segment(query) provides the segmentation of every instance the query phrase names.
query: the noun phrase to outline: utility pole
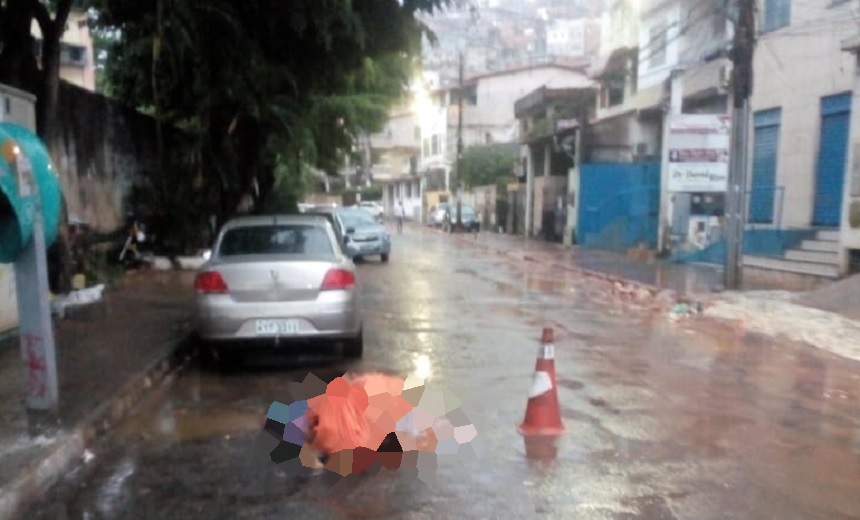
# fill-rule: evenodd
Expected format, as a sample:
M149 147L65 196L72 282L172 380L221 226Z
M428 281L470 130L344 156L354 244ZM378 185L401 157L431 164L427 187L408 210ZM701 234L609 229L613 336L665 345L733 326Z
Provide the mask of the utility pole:
M455 186L456 208L456 225L459 225L461 221L461 169L461 161L464 150L463 133L464 90L464 54L460 51L459 56L458 89L459 94L458 101L458 117L457 140L457 153L455 171Z
M749 100L751 96L753 83L753 61L756 23L755 12L755 0L737 0L737 19L735 23L735 34L730 56L733 63L732 78L732 97L733 103L731 151L729 176L726 197L726 240L727 246L724 273L724 287L728 290L738 290L742 285L743 247L746 218L746 200L750 114Z

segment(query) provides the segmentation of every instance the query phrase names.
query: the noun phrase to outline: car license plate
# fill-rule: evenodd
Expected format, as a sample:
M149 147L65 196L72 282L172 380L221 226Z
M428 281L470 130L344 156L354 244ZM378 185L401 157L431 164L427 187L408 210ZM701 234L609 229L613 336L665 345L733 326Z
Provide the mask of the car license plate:
M257 335L290 335L298 333L299 329L299 323L295 320L258 320L256 323L256 331Z
M375 248L375 245L373 244L365 244L360 247L361 251L369 251Z

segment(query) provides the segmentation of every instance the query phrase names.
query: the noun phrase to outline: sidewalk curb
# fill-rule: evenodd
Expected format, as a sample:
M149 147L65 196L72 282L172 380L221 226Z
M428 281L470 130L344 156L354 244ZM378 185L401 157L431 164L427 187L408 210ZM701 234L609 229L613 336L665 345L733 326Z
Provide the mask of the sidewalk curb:
M21 470L18 477L0 490L0 520L12 520L30 503L36 500L66 473L79 463L87 450L111 431L112 427L130 414L131 410L152 392L168 383L176 373L187 365L193 354L193 343L188 336L176 340L173 348L128 381L116 395L103 403L66 433L49 454L42 459Z

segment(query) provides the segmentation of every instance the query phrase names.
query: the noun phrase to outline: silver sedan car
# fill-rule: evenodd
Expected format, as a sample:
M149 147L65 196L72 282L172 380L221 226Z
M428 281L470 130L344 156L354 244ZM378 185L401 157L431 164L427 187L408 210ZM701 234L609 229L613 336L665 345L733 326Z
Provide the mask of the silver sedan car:
M341 343L345 357L360 357L363 352L362 322L359 313L355 266L338 245L336 234L328 221L322 216L292 215L241 217L228 222L221 230L207 262L198 273L195 282L196 297L195 326L197 338L216 352L243 344L264 342L278 347L309 340L327 340Z

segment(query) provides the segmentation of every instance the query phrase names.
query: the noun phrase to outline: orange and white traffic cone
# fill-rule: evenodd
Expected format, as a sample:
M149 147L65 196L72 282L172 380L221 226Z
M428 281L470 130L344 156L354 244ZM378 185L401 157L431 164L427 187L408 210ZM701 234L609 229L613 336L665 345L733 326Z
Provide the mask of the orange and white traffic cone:
M533 383L530 393L524 420L518 427L519 434L526 436L558 436L566 432L561 417L557 391L556 374L554 360L554 334L552 328L545 328L542 333L541 346L538 353Z

